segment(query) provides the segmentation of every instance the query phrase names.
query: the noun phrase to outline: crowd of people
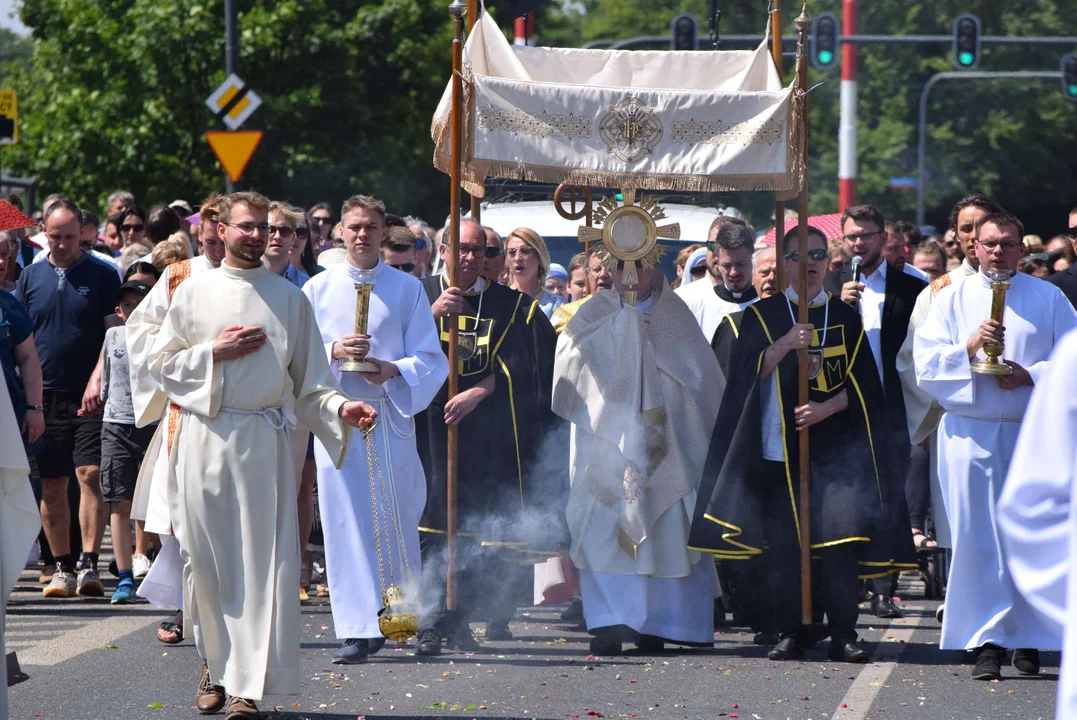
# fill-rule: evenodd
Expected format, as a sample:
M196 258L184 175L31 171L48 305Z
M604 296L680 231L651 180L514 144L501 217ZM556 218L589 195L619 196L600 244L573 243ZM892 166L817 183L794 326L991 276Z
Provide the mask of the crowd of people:
M106 595L99 559L106 526L114 549L112 604L149 601L179 612L156 630L159 642L173 644L192 634L203 664L196 696L198 711L251 719L263 695L298 693L300 605L312 592L329 597L338 641L333 663L365 663L385 645L385 618L415 618L417 655L480 649L471 624L484 621L487 640L510 640L514 610L542 596L573 598L562 618L590 632L592 654L617 656L629 642L644 650L712 645L716 623L749 626L772 661L794 660L827 637L833 662L868 662L855 630L862 598L878 618L898 618L897 575L919 568L918 554L950 551L950 577L940 647L974 653L973 679L1000 679L1007 648L1019 674L1039 673L1039 650L1060 648L1058 624L1011 574L1002 513L1020 533L1018 503L1002 500L1033 390L1053 372L1052 351L1077 324L1077 208L1047 247L992 199L975 193L959 201L939 242L865 204L845 209L837 241L811 226L803 239L793 222L774 246L762 246L743 217L716 216L706 244L681 251L673 286L653 263L627 269L614 250L597 243L564 266L552 262L543 237L525 226L506 235L463 218L454 258L445 229L393 213L366 194L306 210L247 191L143 210L130 192L110 195L105 220L57 194L46 199L39 226L0 234L1 361L40 509L39 559L44 598ZM801 619L801 527L812 537L814 622ZM812 502L803 514L796 489L807 432ZM1004 321L991 320L993 283L1008 284ZM449 397L449 343L455 336L457 392ZM798 398L798 363L808 361L808 403ZM446 553L451 521L458 531L455 555ZM976 369L993 358L1005 368L990 375ZM460 482L450 487L450 446ZM807 298L795 282L806 263Z

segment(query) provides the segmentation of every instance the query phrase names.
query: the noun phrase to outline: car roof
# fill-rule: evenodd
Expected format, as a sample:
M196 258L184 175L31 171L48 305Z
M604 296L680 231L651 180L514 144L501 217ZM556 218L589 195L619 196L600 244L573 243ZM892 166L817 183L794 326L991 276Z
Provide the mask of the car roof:
M559 215L551 201L522 201L507 203L495 203L483 206L480 217L482 225L491 227L503 237L520 227L527 227L537 232L545 238L560 237L577 237L579 227L585 224L583 220L566 220ZM681 236L679 241L671 241L685 244L706 242L710 226L719 213L715 208L664 202L661 206L667 217L657 222L659 226L675 222L680 223Z

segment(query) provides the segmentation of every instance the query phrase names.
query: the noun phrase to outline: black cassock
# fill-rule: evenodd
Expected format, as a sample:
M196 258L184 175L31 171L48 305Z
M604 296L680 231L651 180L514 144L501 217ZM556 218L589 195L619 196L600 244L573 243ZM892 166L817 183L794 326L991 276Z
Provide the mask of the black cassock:
M765 473L762 443L763 390L770 378L759 378L766 349L791 329L798 305L783 294L758 301L738 316L725 319L711 344L726 372L727 384L704 473L689 542L693 548L714 553L721 562L766 563L776 554L799 554L798 528L803 519L799 506L799 445L793 412L798 404L798 354L788 352L775 370L784 443L784 473ZM857 312L829 295L827 303L809 307L809 321L816 328L810 353L810 401L823 402L845 390L849 408L810 427L811 504L810 529L814 557L836 547L855 547L860 577L878 576L916 566L903 495L903 476L895 472L885 440L886 417L881 382ZM734 577L762 577L767 573L746 567L734 569ZM800 578L791 577L791 591ZM758 629L770 629L764 621Z

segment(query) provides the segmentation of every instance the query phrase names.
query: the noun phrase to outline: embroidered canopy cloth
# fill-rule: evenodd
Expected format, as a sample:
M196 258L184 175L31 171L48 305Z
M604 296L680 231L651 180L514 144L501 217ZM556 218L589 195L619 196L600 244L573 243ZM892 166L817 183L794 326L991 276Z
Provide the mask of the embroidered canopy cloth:
M483 12L464 47L464 161L462 187L473 195L483 196L485 177L502 177L547 182L679 190L772 190L792 194L799 189L802 172L798 148L801 135L796 119L799 93L793 86L783 89L764 42L756 50L711 52L621 51L510 46L490 16ZM434 116L435 165L447 174L450 169L451 119L451 81Z

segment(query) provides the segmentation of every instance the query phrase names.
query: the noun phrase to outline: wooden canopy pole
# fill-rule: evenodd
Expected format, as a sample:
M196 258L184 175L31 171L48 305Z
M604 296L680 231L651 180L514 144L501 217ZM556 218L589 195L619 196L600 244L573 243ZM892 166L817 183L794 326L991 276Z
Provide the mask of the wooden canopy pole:
M774 208L775 240L775 261L776 285L781 292L785 292L786 284L782 247L782 241L785 233L784 212L785 208L784 203L776 193ZM781 19L780 0L771 0L770 22L772 39L771 53L775 67L780 79L783 74L783 43Z
M472 30L479 17L479 0L467 0L467 33L469 37ZM470 196L470 218L481 225L481 206L479 197Z
M463 107L462 56L464 37L464 18L468 7L459 0L454 0L448 9L453 18L454 31L452 51L451 171L450 212L448 266L449 284L454 287L458 285L458 269L461 197ZM456 610L456 549L458 454L458 425L447 425L447 523L446 610ZM446 319L449 326L448 353L449 370L448 379L448 400L452 399L458 393L458 314L450 314Z
M809 431L805 428L799 431L799 468L801 579L801 599L802 623L806 626L813 623L811 575L811 533ZM798 245L800 256L797 290L799 298L798 309L798 323L809 323L809 304L812 299L807 296L808 248L807 129L808 118L806 94L801 94L802 161L804 170L804 180L798 196ZM807 89L807 72L806 37L814 22L808 14L805 0L801 14L793 21L798 31L797 58L797 81L799 89L805 93ZM809 403L808 348L798 350L798 407Z

